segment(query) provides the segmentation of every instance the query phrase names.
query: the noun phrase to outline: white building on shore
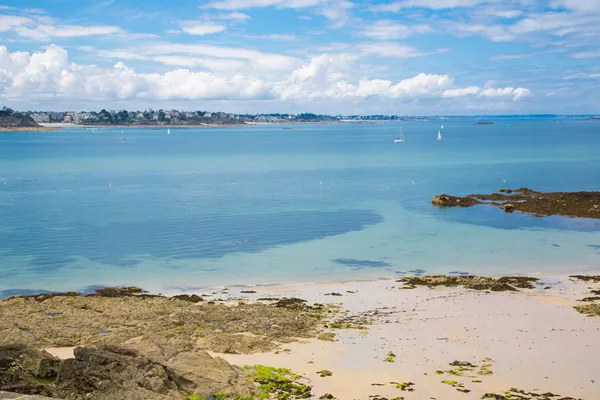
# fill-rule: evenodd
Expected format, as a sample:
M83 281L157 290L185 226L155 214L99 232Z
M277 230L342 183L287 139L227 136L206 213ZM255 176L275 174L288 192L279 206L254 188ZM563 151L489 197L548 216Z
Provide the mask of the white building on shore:
M38 123L46 123L50 121L49 116L46 114L32 114L31 116L33 120L37 122Z

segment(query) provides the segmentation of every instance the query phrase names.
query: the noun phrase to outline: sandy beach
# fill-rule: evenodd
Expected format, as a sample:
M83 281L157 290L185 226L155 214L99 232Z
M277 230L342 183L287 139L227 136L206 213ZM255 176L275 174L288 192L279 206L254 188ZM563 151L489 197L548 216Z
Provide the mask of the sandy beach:
M257 290L256 296L286 295L323 303L338 300L351 315L377 312L374 323L364 332L354 329L336 329L336 342L312 341L282 346L290 352L246 355L218 355L235 365L265 364L288 368L309 378L314 386L314 392L319 395L330 393L340 399L366 399L374 395L392 398L400 396L410 399L479 399L486 393L503 393L511 388L519 388L528 392L537 389L562 395L590 399L600 398L600 360L591 354L600 354L600 319L582 316L573 309L589 285L572 282L565 276L543 278L552 289L537 289L526 293L473 291L462 288L452 288L400 290L397 283L382 281L281 287ZM456 369L448 364L455 361L465 361L478 366L490 364L491 375L480 375L475 371L466 371L460 376L435 372ZM391 382L414 382L414 392L402 392ZM456 381L472 392L466 394L447 384L442 384L443 379ZM331 377L320 378L317 372L324 369L334 372ZM396 355L393 363L384 361L390 352ZM325 293L340 293L339 297L326 296Z
M600 318L581 314L573 307L585 304L597 304L597 300L579 301L600 289L600 278L581 280L564 275L556 276L539 275L531 288L505 291L467 289L463 287L437 287L415 286L391 280L332 283L297 284L263 287L246 287L238 286L196 293L208 301L234 309L241 304L264 303L264 299L298 298L336 310L335 316L325 320L321 331L334 333L333 340L324 340L304 335L296 341L278 340L269 352L256 348L246 351L208 351L214 357L223 359L235 366L262 365L289 369L300 376L298 380L312 387L311 398L321 398L330 394L338 399L479 399L487 393L505 396L488 398L536 398L543 393L551 393L560 398L600 399L600 360L597 356L600 352ZM74 346L46 346L47 351L59 358L72 358ZM516 390L531 394L515 397ZM136 317L127 323L134 327ZM512 396L505 394L512 389Z

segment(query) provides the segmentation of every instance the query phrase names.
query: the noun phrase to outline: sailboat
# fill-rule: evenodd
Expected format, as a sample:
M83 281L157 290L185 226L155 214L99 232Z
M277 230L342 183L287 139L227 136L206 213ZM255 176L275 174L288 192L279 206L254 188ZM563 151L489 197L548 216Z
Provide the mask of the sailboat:
M441 126L441 129L444 129L443 123Z
M401 127L401 133L399 138L394 140L394 143L404 143L405 139L404 141L403 131Z
M167 134L168 135L172 134L171 133L169 128L168 127Z
M438 130L437 140L440 141L442 140L442 136L440 130Z

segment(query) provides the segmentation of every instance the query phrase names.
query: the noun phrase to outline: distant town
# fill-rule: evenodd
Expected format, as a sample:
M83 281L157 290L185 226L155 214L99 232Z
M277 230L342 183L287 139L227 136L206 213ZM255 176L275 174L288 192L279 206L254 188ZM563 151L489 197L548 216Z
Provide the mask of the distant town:
M152 109L140 111L117 110L85 111L15 111L4 106L0 111L0 118L20 118L20 123L29 119L33 125L44 124L87 125L85 126L128 125L161 126L168 125L180 126L191 125L232 125L274 123L328 123L343 122L368 123L378 121L416 121L439 120L477 120L486 119L486 116L411 116L389 115L326 115L309 113L291 114L274 113L268 114L241 114L205 111L157 110ZM593 116L562 116L550 114L518 116L520 115L493 116L493 118L504 118L511 119L515 118L584 119L598 119Z
M276 123L346 121L370 121L403 119L398 116L376 115L369 116L347 115L339 115L333 116L308 113L294 114L240 114L204 111L158 110L131 111L123 110L103 110L99 112L22 112L23 115L28 116L38 123L67 123L91 125L193 125L201 124L214 125L224 125L254 123Z

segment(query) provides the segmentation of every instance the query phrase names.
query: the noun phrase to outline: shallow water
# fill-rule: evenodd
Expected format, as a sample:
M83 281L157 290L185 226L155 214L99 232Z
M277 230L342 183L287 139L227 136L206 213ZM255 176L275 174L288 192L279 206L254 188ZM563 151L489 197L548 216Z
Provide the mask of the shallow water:
M169 137L164 130L127 129L125 145L120 130L0 133L0 290L78 290L91 285L133 284L164 293L225 284L255 284L391 277L401 274L464 272L489 274L567 270L600 267L600 221L509 215L488 206L465 209L437 209L430 206L431 196L444 192L456 195L494 191L501 187L529 187L539 190L598 190L600 179L600 123L594 121L498 120L495 125L478 126L469 121L444 123L444 141L436 142L437 122L402 123L406 144L394 144L400 123L369 125L305 125L282 131L281 125L222 129L174 129Z

